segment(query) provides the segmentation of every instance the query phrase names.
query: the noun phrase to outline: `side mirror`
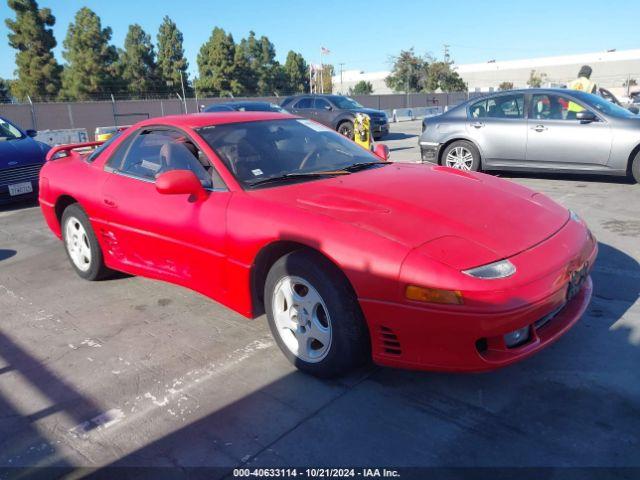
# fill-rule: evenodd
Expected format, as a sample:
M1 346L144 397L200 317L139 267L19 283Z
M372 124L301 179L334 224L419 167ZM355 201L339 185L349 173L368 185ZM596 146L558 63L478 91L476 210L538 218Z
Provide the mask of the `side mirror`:
M327 105L323 108L328 111L334 110L333 109L333 107L329 105Z
M33 138L34 137L36 137L38 133L37 130L29 129L25 131L26 135Z
M640 113L640 108L639 108L636 106L629 106L628 109L631 112L636 115Z
M156 188L159 193L166 194L185 194L194 195L197 200L203 200L206 196L206 192L200 181L192 171L188 170L174 170L161 173L156 180Z
M374 149L374 154L384 161L387 161L390 156L390 152L388 146L384 144L377 144Z
M576 119L581 121L583 123L588 123L596 121L597 119L596 115L592 112L587 110L582 110L584 111L577 112L576 115Z

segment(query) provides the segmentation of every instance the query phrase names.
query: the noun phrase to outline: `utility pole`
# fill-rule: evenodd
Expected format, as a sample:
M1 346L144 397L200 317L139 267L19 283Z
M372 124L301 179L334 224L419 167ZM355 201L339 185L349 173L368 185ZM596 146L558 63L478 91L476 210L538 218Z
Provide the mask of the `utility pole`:
M340 93L343 94L344 94L343 85L343 66L346 64L343 62L341 63L339 63L340 69Z

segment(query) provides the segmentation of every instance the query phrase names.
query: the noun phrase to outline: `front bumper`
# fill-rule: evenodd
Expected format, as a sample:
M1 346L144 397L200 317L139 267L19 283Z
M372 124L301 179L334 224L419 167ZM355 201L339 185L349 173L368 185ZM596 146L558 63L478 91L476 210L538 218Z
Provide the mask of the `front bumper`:
M541 244L512 258L534 265L555 254L563 257L564 265L508 292L517 306L505 309L505 292L496 292L494 304L488 294L485 307L473 310L463 305L455 306L401 304L362 299L360 303L371 333L373 361L381 365L412 369L468 372L493 370L527 358L557 340L577 322L588 307L593 291L591 277L587 276L579 291L567 302L569 265L587 265L586 276L590 270L597 255L597 246L592 236L579 242L575 238L576 228L566 228ZM527 326L530 338L523 344L510 348L505 345L504 335Z
M372 126L372 130L373 134L377 136L380 135L385 135L389 133L389 124L387 123L374 124Z
M36 198L38 194L38 180L39 172L43 164L34 164L15 168L0 170L0 205L22 201L28 199ZM9 185L15 185L27 183L31 183L32 192L16 195L11 195Z
M440 150L441 144L436 142L432 142L420 141L419 143L421 152L421 156L422 162L427 162L437 164Z

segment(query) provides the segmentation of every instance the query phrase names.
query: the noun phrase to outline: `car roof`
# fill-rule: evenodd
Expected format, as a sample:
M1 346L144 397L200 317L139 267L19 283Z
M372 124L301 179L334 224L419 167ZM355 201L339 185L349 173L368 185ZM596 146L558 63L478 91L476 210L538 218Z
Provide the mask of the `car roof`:
M208 106L233 106L254 105L271 105L271 102L265 101L230 101L232 102L215 103Z
M158 125L184 127L194 129L210 126L237 123L259 121L288 119L301 118L297 116L285 113L257 111L232 111L228 112L214 112L174 115L152 118L137 123L132 127L153 126Z
M500 95L517 94L542 94L546 93L553 94L566 94L580 96L578 95L583 95L587 92L583 92L566 88L556 88L551 87L547 88L529 88L523 89L503 90L491 92L483 92L483 95L476 96L468 99L469 101L485 99Z

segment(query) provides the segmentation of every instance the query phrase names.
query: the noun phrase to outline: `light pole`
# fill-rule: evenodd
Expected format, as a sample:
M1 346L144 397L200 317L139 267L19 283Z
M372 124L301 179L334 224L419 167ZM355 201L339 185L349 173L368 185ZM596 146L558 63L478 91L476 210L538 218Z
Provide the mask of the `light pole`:
M186 98L184 80L183 75L183 71L181 70L179 70L181 82L182 90L182 95L184 106L185 114L188 113L187 108Z

